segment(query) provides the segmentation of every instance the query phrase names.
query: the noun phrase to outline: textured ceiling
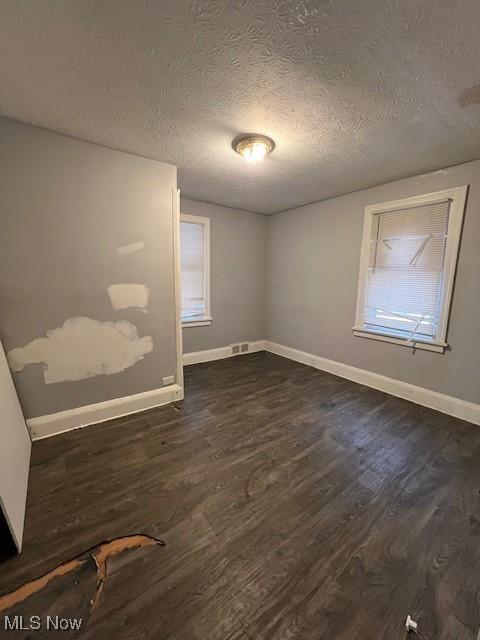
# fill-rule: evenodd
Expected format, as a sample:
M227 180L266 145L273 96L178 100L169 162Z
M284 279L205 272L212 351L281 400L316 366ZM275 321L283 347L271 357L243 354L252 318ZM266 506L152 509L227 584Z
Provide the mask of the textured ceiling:
M179 165L179 185L186 197L266 213L270 213L418 173L480 157L480 8L478 0L150 0L0 0L0 113L83 139ZM265 133L278 144L273 154L255 168L248 165L230 148L231 138L242 132Z

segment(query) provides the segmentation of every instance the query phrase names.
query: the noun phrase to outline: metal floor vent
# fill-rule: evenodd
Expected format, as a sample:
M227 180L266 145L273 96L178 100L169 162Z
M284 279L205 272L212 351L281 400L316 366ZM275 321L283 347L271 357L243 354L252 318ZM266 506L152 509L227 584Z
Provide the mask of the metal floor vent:
M232 353L232 355L237 355L245 353L248 353L249 349L249 344L247 341L246 343L242 343L231 345Z

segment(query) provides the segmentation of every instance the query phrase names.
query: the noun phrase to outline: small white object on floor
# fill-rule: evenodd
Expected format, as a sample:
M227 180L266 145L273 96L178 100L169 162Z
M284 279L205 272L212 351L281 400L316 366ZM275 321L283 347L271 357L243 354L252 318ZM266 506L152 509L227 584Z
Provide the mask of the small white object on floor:
M418 628L418 624L415 620L414 621L408 613L405 625L408 632L417 632Z

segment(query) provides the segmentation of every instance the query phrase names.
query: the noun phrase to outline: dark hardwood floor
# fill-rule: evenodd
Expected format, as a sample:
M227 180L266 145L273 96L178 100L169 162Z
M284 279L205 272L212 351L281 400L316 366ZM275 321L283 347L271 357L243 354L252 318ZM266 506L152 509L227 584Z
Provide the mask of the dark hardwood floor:
M57 569L44 584L16 594L20 600L0 613L0 636L16 638L64 637L173 640L368 640L405 639L404 621L408 612L419 621L421 635L429 640L475 640L480 624L480 428L345 380L264 352L186 368L186 401L34 443L23 555L0 564L0 594L7 594L28 581ZM2 631L2 615L42 616L42 631ZM82 630L63 634L46 629L46 615L83 618ZM163 539L165 546L148 543L126 547L114 541L107 552L102 542L136 534ZM106 568L102 590L96 594L103 557ZM60 575L63 562L76 561Z

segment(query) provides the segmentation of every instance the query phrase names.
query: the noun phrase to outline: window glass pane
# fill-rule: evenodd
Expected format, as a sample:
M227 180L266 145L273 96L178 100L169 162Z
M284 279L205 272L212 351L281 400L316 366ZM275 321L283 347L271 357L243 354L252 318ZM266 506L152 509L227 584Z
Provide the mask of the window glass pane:
M364 323L369 329L401 334L435 338L440 310L444 258L448 225L449 201L375 214L370 239L367 287L364 315Z
M204 238L205 228L203 224L181 222L180 229L181 269L182 295L182 319L186 320L204 316L206 312L205 287L205 274L204 263L205 259L204 250Z

